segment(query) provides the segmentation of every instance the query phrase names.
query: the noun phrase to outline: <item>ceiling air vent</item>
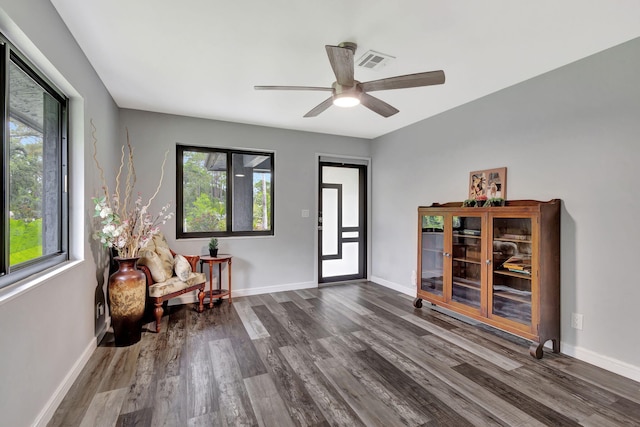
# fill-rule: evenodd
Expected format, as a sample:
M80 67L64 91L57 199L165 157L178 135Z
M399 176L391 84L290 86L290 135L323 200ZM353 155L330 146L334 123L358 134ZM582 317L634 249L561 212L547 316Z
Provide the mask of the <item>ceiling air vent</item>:
M362 55L356 62L357 66L373 70L379 69L383 67L394 58L396 57L371 50L369 50Z

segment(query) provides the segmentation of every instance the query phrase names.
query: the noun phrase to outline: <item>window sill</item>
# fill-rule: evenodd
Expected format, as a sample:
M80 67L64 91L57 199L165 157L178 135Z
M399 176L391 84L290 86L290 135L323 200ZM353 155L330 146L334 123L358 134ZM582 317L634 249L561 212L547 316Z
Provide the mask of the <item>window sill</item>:
M58 275L66 272L74 268L82 263L82 260L75 260L73 261L68 261L43 272L7 286L0 290L0 306L30 291L39 287Z

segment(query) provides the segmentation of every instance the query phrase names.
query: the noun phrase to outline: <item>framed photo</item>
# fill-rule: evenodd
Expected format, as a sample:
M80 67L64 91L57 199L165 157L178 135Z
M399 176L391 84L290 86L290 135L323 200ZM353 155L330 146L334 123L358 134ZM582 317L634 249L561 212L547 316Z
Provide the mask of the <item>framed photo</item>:
M507 188L506 175L506 167L501 168L491 169L471 172L470 174L469 187L469 199L481 199L502 198L506 200L506 192Z

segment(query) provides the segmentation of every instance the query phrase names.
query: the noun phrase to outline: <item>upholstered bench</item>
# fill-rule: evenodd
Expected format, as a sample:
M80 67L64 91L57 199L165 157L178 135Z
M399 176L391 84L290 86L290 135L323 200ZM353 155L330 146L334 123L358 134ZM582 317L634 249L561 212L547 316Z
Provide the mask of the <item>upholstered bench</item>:
M203 312L204 306L206 275L195 271L200 256L179 255L170 249L163 235L159 233L140 251L139 268L146 274L149 298L155 307L153 312L156 322L156 332L160 332L161 319L164 312L163 307L164 302L183 294L199 290L197 295L199 302L197 312Z

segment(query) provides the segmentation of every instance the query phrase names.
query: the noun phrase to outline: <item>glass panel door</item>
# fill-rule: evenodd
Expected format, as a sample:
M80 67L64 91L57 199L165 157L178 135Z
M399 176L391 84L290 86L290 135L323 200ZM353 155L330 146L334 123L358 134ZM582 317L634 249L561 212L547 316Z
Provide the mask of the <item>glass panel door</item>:
M530 325L532 317L532 227L532 218L493 218L493 257L492 286L490 304L491 314L523 324Z
M443 280L444 228L444 217L439 215L423 215L421 219L422 224L421 249L421 281L420 286L422 290L438 296L443 297Z
M481 307L481 276L483 263L481 259L482 227L482 216L454 216L452 223L453 230L452 237L452 274L451 301L457 303L465 305L479 311Z
M319 248L319 283L333 282L347 280L362 279L366 277L366 166L360 165L336 164L320 162L320 198L319 203L320 209L318 218Z

